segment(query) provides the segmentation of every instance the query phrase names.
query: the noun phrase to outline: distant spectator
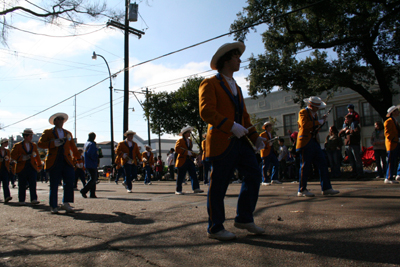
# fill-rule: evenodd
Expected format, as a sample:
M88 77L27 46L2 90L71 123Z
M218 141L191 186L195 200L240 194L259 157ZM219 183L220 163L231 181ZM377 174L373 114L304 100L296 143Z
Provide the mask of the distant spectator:
M325 141L325 149L327 153L328 158L331 170L331 175L333 178L337 178L341 176L340 168L341 164L341 150L343 145L343 141L342 140L338 135L338 131L336 127L332 125L329 129L329 133L326 138Z
M359 114L355 111L354 110L354 106L353 104L349 104L347 107L348 111L348 114L353 115L353 122L355 122L355 124L360 124L360 118ZM344 125L343 128L345 127Z
M281 180L281 181L285 179L287 175L286 166L286 160L288 156L288 150L286 146L284 144L284 140L285 139L281 138L279 140L279 149L278 154L279 154L278 158L279 164L279 180Z
M168 154L167 159L167 163L169 171L170 177L169 179L174 180L175 172L175 152L174 148L171 148Z
M377 168L378 172L378 176L375 178L384 178L385 176L384 172L387 168L386 155L385 141L384 128L383 123L380 121L376 121L374 125L375 129L372 134L371 139L371 143L373 146L374 154Z

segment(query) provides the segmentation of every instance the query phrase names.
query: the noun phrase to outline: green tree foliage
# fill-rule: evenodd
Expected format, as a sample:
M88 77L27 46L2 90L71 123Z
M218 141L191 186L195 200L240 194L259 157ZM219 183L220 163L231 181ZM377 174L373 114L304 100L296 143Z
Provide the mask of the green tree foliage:
M295 0L249 0L248 4L238 16L237 20L231 25L231 30L238 30L263 21L268 25L268 29L262 34L266 54L251 57L249 66L250 74L248 78L250 82L249 93L254 98L261 94L265 96L273 89L278 87L286 91L293 91L296 96L295 102L312 95L319 95L326 91L330 96L344 88L349 88L358 93L384 118L387 110L392 104L393 95L398 94L394 87L395 83L399 84L400 38L399 22L400 12L400 1L390 0L383 1L361 0L333 0L317 1ZM306 59L299 60L297 54L308 49L314 50ZM251 28L235 33L237 39L243 41Z
M184 81L183 85L176 91L171 93L165 92L154 94L152 94L144 104L145 116L150 115L150 125L152 133L161 134L165 133L172 134L178 134L182 128L189 125L195 128L196 141L201 145L202 136L207 130L207 124L203 121L199 115L199 104L198 89L202 80L205 79L202 77L193 77Z

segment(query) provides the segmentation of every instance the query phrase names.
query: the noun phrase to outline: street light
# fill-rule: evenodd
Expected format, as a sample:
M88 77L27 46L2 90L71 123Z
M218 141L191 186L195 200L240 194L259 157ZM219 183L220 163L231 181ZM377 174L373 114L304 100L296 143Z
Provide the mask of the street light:
M105 58L102 56L93 52L93 54L92 59L95 60L97 59L97 56L102 57L105 62L107 66L109 74L110 84L110 116L111 140L111 144L110 146L111 150L111 163L112 167L114 164L114 144L113 125L113 107L112 102L113 104L112 89L113 91L112 82L112 78L109 66Z

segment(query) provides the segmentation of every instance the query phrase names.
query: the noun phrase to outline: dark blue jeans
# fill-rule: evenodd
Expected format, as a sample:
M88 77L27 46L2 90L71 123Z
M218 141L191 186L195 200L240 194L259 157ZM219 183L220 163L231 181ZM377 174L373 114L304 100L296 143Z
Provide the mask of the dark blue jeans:
M76 168L75 173L75 178L74 187L77 188L78 180L80 179L82 183L83 188L84 187L86 183L85 174L85 173L82 168Z
M4 199L10 197L9 181L9 177L10 175L6 168L4 164L5 164L4 162L0 170L0 181L2 182L3 188Z
M270 182L272 180L278 180L279 168L279 162L275 154L271 148L271 150L270 154L266 157L263 157L262 160L262 166L263 182L266 183ZM270 177L270 179L268 179L267 171L269 170L271 163L272 165L272 169Z
M180 167L178 167L178 177L176 183L176 191L181 193L182 189L182 184L187 172L189 172L190 180L191 180L192 190L199 189L199 183L198 181L194 163L191 159L187 158L184 164Z
M333 178L336 178L341 176L341 172L340 169L341 163L340 158L341 160L341 154L340 156L341 151L339 150L327 150L327 155L331 169L331 174Z
M27 161L23 170L19 173L18 174L18 190L19 202L25 202L26 196L26 188L27 184L29 184L30 196L31 201L36 200L37 200L36 184L37 182L37 171L32 167L31 163Z
M146 184L151 182L151 172L152 170L150 166L149 165L145 165L144 170L145 174L144 183Z
M243 179L237 205L237 213L235 221L241 223L249 223L253 222L253 213L255 209L258 198L259 190L262 177L254 151L244 139L236 139L229 153L221 159L212 161L212 171L211 175L207 201L207 208L209 217L208 232L212 233L216 233L224 229L223 224L225 220L224 198L230 181L236 168L243 176Z
M126 163L123 167L124 167L125 175L125 183L128 190L132 190L132 180L137 178L137 166L134 164L130 164Z
M387 150L374 150L374 152L375 160L379 177L385 178L385 172L387 168L386 151Z
M90 196L93 197L95 196L96 186L96 182L98 178L98 173L97 169L93 168L90 168L86 169L88 176L88 180L84 187L81 190L82 193L85 194L90 191Z
M299 192L307 189L307 181L311 174L312 168L312 164L319 167L318 168L320 178L321 188L322 191L327 190L332 188L329 177L328 168L324 153L321 148L319 143L315 139L311 139L306 146L303 147L300 151L300 158L301 164L299 174Z
M58 206L58 187L62 179L63 182L63 190L64 192L62 202L65 203L74 203L74 191L73 191L75 176L74 168L65 161L65 159L61 159L56 161L52 167L48 172L50 177L50 197L49 195L50 203L50 207L55 208Z

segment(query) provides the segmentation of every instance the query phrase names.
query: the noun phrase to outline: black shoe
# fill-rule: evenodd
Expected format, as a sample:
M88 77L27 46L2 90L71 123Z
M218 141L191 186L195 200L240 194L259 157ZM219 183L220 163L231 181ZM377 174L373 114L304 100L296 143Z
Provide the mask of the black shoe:
M115 182L118 186L118 181L116 181Z
M90 195L90 198L97 198L97 196L95 195Z
M85 194L81 189L80 192L83 198L87 198L86 192Z

